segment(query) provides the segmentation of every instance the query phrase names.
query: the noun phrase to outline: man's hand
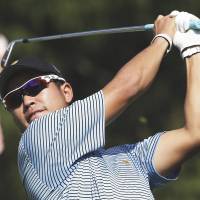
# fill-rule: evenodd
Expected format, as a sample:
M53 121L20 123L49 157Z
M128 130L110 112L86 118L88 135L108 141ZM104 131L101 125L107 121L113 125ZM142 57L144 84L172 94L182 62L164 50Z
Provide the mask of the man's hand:
M180 54L181 53L183 58L188 57L198 52L200 52L200 31L194 30L189 29L189 25L191 20L198 20L199 18L189 13L185 12L180 12L176 11L176 12L174 15L176 14L175 19L177 31L176 31L173 42L176 47L180 50Z
M0 155L3 153L4 149L5 145L4 147L4 142L3 131L0 123Z
M173 40L174 35L176 31L176 29L175 20L173 16L169 15L165 16L161 15L159 15L155 21L154 23L155 25L155 30L154 30L156 35L161 34L165 34L169 35Z
M159 15L155 21L155 34L156 34L151 43L154 43L154 41L162 38L163 41L163 39L168 43L168 47L166 53L169 53L172 47L172 41L176 30L175 23L173 18L174 17L169 15L164 17L165 16Z
M199 18L196 16L190 13L186 12L172 11L170 14L170 16L175 17L175 20L177 31L181 31L179 32L183 33L187 32L190 28L190 25L191 21L199 21Z

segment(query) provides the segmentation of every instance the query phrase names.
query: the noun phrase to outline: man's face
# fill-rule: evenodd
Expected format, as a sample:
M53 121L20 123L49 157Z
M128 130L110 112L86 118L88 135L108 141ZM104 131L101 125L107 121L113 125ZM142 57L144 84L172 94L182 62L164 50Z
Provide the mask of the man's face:
M58 87L55 82L51 82L47 84L47 86L34 96L25 95L23 96L23 100L20 106L11 110L9 110L12 114L17 122L23 129L27 128L30 123L34 120L39 118L51 112L55 111L64 107L68 106L72 100L73 96L72 88L71 87L69 83L64 83ZM12 78L8 85L8 91L10 91L20 86L24 83L32 78L39 76L40 76L40 74L34 73L24 73L26 72L18 74L16 76Z

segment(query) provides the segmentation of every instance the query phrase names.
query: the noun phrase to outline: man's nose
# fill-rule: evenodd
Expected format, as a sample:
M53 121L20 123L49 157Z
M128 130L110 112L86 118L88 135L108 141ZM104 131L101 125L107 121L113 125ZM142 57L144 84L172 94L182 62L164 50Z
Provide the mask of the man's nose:
M22 99L24 107L25 110L29 108L30 106L35 104L35 97L30 96L26 94L23 94L22 97Z

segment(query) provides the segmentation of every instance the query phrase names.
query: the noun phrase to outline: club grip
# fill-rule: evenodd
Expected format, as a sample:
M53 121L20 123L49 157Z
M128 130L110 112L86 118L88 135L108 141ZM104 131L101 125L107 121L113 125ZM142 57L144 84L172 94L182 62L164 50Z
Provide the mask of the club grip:
M200 32L200 20L191 20L189 23L189 29L199 30Z
M189 23L189 29L197 30L200 31L200 19L198 20L191 20ZM147 30L152 30L154 28L154 24L146 24L145 26L144 24L144 29Z
M154 24L146 24L145 26L144 24L144 29L147 30L153 30L154 28Z

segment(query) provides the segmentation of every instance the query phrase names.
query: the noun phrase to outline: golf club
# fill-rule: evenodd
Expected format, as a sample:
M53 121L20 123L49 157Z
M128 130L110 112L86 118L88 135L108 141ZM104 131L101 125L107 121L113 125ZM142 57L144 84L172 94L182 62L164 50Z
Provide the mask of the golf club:
M23 38L11 41L8 45L8 46L4 55L1 61L1 65L4 69L8 63L12 51L15 44L20 43L28 43L33 42L46 41L59 39L63 39L77 37L89 36L96 35L106 34L121 33L130 32L143 31L152 30L154 26L153 24L145 24L147 25L135 26L125 27L106 29L96 30L80 32L70 33L56 35L39 37L29 38Z
M56 35L39 37L29 38L23 38L11 41L8 45L8 46L1 61L1 64L2 68L6 67L8 63L12 51L15 44L20 43L25 43L36 42L53 40L60 39L64 39L68 38L79 37L88 36L105 34L122 33L133 32L142 31L146 31L153 30L154 26L154 24L145 24L147 25L134 26L115 28L105 29L88 31L71 33L62 34ZM197 21L191 21L188 28L196 30L200 30L200 20L195 20Z

